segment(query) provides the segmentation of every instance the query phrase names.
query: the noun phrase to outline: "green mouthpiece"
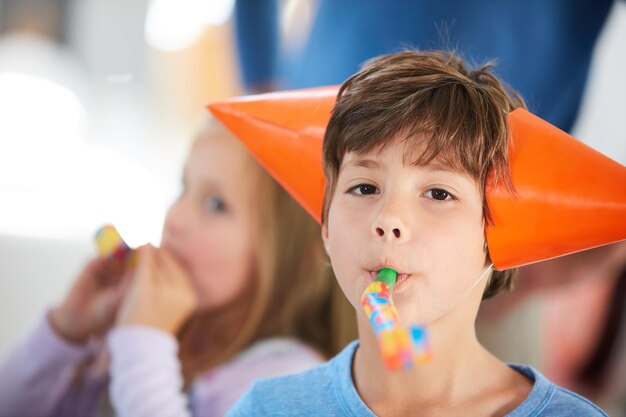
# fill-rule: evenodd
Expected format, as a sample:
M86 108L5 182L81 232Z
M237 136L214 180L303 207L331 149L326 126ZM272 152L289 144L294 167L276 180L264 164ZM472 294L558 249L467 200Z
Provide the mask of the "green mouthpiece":
M388 286L390 290L393 290L397 279L397 272L392 269L388 268L384 268L379 271L377 275L376 280L384 283Z

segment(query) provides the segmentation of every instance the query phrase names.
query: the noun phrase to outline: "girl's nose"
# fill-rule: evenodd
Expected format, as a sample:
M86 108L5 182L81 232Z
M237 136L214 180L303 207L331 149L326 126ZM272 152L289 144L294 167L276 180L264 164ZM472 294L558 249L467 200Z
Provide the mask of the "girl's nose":
M183 201L184 197L182 197L175 201L167 212L163 228L163 238L169 239L178 238L185 232L186 224L189 216L185 214L185 202Z

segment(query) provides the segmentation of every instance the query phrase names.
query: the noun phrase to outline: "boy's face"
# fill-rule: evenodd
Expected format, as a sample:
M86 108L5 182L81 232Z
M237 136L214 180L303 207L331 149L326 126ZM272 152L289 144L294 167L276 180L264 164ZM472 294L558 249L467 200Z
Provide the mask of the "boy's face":
M485 271L484 234L482 200L477 184L471 177L451 170L435 159L427 166L421 168L411 164L421 152L419 147L408 152L404 142L396 139L381 151L363 155L346 153L339 171L335 192L330 205L327 223L323 227L323 239L340 286L354 307L360 310L360 299L364 290L382 267L391 267L400 274L392 296L404 324L428 324L442 317L460 305L479 301L487 279L474 287L476 280ZM473 292L477 297L469 297Z

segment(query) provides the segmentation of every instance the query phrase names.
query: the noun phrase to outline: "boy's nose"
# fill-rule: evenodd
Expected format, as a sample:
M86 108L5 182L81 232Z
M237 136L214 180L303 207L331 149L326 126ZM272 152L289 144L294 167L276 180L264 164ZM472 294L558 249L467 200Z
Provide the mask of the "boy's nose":
M399 228L393 228L391 231L392 234L397 238L403 237L402 236L402 234ZM376 233L380 236L382 237L385 236L385 230L379 227L376 228Z
M410 235L409 229L399 217L388 214L383 215L379 215L372 225L372 231L373 235L385 241L401 243L409 239Z

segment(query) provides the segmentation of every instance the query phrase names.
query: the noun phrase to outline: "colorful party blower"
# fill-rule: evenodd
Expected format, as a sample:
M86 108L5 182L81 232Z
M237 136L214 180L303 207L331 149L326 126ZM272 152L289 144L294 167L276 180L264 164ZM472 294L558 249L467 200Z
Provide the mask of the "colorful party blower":
M425 328L421 326L406 328L400 324L396 307L393 302L391 293L397 278L397 273L391 269L385 268L380 270L375 281L369 284L361 298L361 304L379 342L379 347L384 364L387 369L394 370L411 367L415 363L423 363L431 357L427 342Z
M493 222L486 230L488 245L495 268L500 270L512 268L580 251L626 239L626 167L610 159L524 109L519 108L510 113L508 118L512 134L509 139L510 167L515 193L511 193L500 184L487 186L486 195ZM321 217L324 182L321 161L321 151L324 131L336 99L337 87L324 87L237 98L209 105L210 111L245 144L254 156L281 185L319 222Z
M129 266L133 266L136 262L136 252L128 246L114 226L110 224L107 224L103 226L96 232L94 237L98 251L100 256L109 258L112 261Z

